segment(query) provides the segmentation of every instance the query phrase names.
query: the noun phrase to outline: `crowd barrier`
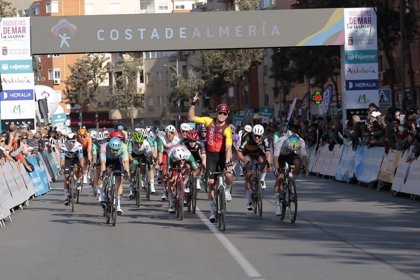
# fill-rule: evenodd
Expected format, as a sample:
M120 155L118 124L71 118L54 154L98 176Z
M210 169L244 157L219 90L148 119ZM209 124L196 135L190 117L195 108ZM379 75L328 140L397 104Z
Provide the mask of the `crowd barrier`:
M30 156L26 157L27 161L34 166L34 171L29 174L21 163L13 162L8 161L0 166L0 227L5 227L5 220L13 221L11 216L16 208L22 208L26 205L28 205L31 198L45 194L50 190L50 184L58 175L57 161L52 155L45 151L38 156Z
M368 147L363 145L354 150L351 145L335 145L332 151L329 150L328 145L320 146L316 151L313 147L308 149L308 169L310 172L335 178L337 181L352 182L354 181L372 186L377 183L377 190L387 184L391 186L391 190L393 194L400 193L405 193L414 196L420 195L420 159L416 159L410 160L412 152L411 148L405 151L390 150L387 154L383 147Z

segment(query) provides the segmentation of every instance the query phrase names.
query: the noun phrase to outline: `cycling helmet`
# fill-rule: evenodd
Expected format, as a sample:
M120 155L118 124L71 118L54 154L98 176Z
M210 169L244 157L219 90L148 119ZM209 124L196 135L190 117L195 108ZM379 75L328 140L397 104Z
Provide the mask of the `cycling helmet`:
M83 127L78 130L78 134L82 136L87 135L88 132L87 131L85 127Z
M96 140L101 141L106 138L105 137L105 136L103 132L98 132L96 138Z
M187 140L191 142L197 141L198 139L198 134L196 130L190 130L187 135Z
M180 130L183 131L190 131L191 129L190 125L187 123L182 123L180 126Z
M288 148L291 150L295 151L299 149L300 147L300 138L294 133L290 135L287 140Z
M250 125L245 125L244 130L247 132L251 132L252 130L252 126Z
M227 113L231 112L229 110L229 106L226 104L219 104L216 108L216 110L217 114L219 112L223 112Z
M69 141L75 141L76 139L76 135L74 133L71 133L67 134L66 140Z
M165 127L165 132L175 132L176 130L175 126L171 125L169 125Z
M185 151L181 148L176 148L176 149L173 153L173 158L177 161L183 160L186 159L186 155Z
M91 130L90 132L90 136L92 139L96 139L97 135L97 134L96 130Z
M279 127L280 132L284 134L288 131L288 123L286 122L284 122L280 124Z
M104 138L104 139L108 139L110 136L109 135L109 131L105 129L103 132Z
M108 135L112 138L116 137L120 139L122 141L124 141L125 137L124 133L123 133L119 131L113 131Z
M124 126L120 124L120 125L117 126L117 130L124 130Z
M118 138L116 137L112 137L109 142L109 147L113 150L118 150L120 149L122 145L122 141Z
M206 126L203 124L201 124L199 128L199 131L202 132L206 132Z
M134 133L133 131L132 138L136 143L142 143L144 140L145 139L144 134L136 131Z
M253 129L252 127L252 132L255 136L256 135L262 136L264 133L264 127L262 125L258 124L256 125L254 125Z

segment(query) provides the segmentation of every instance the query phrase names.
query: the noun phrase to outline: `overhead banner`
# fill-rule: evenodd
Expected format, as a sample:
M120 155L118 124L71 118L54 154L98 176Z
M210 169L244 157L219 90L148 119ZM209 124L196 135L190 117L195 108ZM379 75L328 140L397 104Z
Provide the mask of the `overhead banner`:
M344 74L343 85L345 93L344 102L345 109L366 109L371 102L379 105L378 85L379 83L378 76L377 26L376 11L372 8L350 8L344 10L345 30L344 59L344 68L342 72Z
M295 46L344 45L344 8L332 9L262 10L255 11L198 13L102 15L89 16L49 17L32 17L31 22L32 44L32 54L50 54L106 52L146 51L216 49L237 48L258 48Z

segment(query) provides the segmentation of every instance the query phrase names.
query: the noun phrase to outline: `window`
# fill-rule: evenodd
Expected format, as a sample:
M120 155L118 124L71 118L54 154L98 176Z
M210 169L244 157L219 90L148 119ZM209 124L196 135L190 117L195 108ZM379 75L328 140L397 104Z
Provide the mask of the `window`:
M40 13L40 9L39 4L34 4L33 8L32 9L33 14L35 15L39 15Z
M95 4L93 3L86 3L85 6L85 13L86 15L90 15L94 14L95 8Z
M139 72L139 81L140 83L144 83L144 71L142 68Z
M153 103L153 97L148 97L148 103L147 101L148 105L149 106L153 106L154 101Z
M50 80L60 80L61 78L61 69L59 68L55 68L53 69L49 69L48 78Z
M159 71L156 72L157 81L162 81L162 73Z
M176 5L175 8L176 9L178 10L185 9L185 5Z
M146 83L148 84L152 84L152 77L151 73L147 72L149 73L146 73Z
M164 97L163 96L159 96L159 104L160 106L165 105L164 102Z
M158 8L160 12L161 11L165 11L169 10L169 6L168 3L160 3Z
M110 9L111 13L120 13L120 3L110 3Z
M61 56L58 54L51 54L53 55L50 54L46 56L49 58L53 58Z
M58 13L59 11L59 5L58 1L51 1L51 8L50 6L51 10L51 13Z
M51 2L46 2L46 13L51 13Z

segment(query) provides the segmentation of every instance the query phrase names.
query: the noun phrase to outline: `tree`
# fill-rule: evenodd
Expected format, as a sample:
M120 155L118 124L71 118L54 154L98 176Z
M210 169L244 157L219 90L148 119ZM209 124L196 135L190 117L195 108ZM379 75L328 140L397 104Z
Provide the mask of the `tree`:
M137 84L137 80L139 69L141 65L141 60L135 58L127 57L120 63L114 65L110 65L112 73L116 74L115 75L115 86L112 91L112 96L111 98L117 109L121 109L126 111L130 117L131 125L132 129L134 129L134 113L136 109L144 107L144 96L138 90Z
M200 78L199 78L195 72L189 69L188 74L186 79L181 76L176 76L175 78L177 82L176 86L172 92L169 100L173 103L181 102L192 98L196 93L201 91L204 85L204 81Z
M199 58L199 65L195 69L199 74L202 80L204 80L203 91L208 95L214 95L212 94L222 95L225 93L228 86L234 86L237 93L240 84L240 80L248 74L252 68L262 61L263 53L261 49L232 49L230 50L221 50L201 51ZM239 100L237 100L238 107L240 104ZM239 94L235 95L239 98Z
M16 16L17 13L16 10L9 1L4 0L0 0L0 17L11 17Z
M104 81L108 74L108 69L105 67L108 59L103 55L89 55L77 60L73 65L69 65L69 67L71 74L65 82L66 87L65 91L68 103L78 104L82 107L86 104L94 104L97 111L97 90L101 83Z

